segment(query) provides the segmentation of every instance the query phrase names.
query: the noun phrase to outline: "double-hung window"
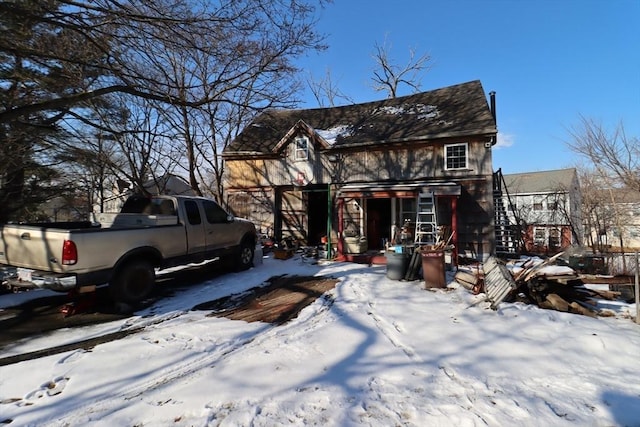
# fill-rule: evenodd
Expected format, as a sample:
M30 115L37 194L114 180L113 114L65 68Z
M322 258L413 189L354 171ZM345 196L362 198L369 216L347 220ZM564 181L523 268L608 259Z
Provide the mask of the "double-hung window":
M455 144L445 145L445 170L468 169L468 143L459 143Z
M299 136L295 138L295 145L294 150L295 148L294 158L296 161L303 160L308 160L309 152L308 153L309 147L309 139L305 136Z

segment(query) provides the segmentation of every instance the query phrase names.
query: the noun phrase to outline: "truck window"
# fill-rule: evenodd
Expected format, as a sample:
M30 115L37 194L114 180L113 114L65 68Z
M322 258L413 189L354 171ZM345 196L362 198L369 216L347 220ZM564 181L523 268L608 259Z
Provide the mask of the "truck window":
M133 195L128 198L121 209L121 213L143 213L146 208L148 207L151 202L150 198L142 195Z
M189 224L194 225L201 224L201 218L198 207L197 203L193 201L184 201L184 205L187 217Z
M215 203L211 201L203 201L203 205L204 207L205 213L208 223L212 224L221 223L226 223L228 215L226 211L223 210L220 206Z

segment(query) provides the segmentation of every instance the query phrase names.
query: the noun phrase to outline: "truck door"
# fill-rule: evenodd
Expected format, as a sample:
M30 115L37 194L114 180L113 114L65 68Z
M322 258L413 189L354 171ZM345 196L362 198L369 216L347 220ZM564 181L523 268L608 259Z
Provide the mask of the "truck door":
M229 214L216 203L210 200L203 200L202 202L205 215L205 225L206 243L208 251L228 248L239 242L233 240L238 238L238 234L235 230L236 227L229 220Z
M185 224L188 246L188 253L200 253L206 251L206 239L205 234L203 231L203 222L198 205L194 200L185 200L184 205L186 216L186 220Z

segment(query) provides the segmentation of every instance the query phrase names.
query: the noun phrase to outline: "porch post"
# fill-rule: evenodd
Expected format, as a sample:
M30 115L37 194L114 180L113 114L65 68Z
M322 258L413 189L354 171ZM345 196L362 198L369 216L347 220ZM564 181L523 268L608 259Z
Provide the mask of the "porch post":
M457 209L457 205L458 197L454 195L451 199L451 206L452 218L451 216L452 232L453 235L452 240L453 247L452 254L452 264L458 268L458 240Z
M327 252L326 259L332 259L332 211L331 184L329 183L327 187L327 197L328 201L327 206L327 248Z
M344 202L344 198L337 198L338 212L338 216L337 239L337 260L344 260L344 253L343 230Z

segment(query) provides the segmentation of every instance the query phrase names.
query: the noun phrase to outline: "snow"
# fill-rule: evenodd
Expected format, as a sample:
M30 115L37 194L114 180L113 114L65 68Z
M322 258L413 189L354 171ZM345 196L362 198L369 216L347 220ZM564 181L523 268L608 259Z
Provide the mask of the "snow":
M446 289L425 290L422 281L405 282L387 279L384 266L328 262L312 263L298 256L285 261L266 257L263 264L242 273L226 274L184 289L125 320L99 325L60 330L48 335L19 342L2 350L5 357L117 331L139 329L122 339L98 345L88 351L76 350L0 367L0 421L15 426L275 426L506 426L640 426L640 327L633 322L634 305L620 304L615 307L616 316L596 318L547 310L518 303L502 303L494 312L481 294L475 295L451 281ZM282 274L332 276L340 280L335 289L304 309L297 318L281 326L234 321L191 310L198 303L241 292ZM0 296L0 309L27 297L32 293Z
M337 125L327 130L319 129L315 129L315 132L321 137L329 144L333 146L336 142L338 137L348 137L352 135L352 129L351 125Z
M413 114L417 115L417 117L424 120L438 117L440 115L439 111L437 107L432 105L419 104L405 104L398 106L384 106L379 108L374 111L374 114L379 111L384 114L390 115Z

